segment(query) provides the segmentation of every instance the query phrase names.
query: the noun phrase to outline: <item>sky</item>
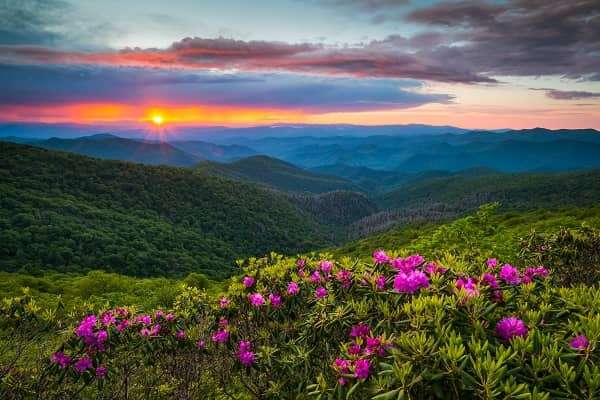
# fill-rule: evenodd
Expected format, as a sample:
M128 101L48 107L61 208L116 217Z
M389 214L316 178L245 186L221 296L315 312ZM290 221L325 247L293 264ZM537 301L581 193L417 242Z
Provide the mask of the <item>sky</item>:
M510 128L600 128L600 3L596 0L231 0L210 1L194 0L118 0L0 0L0 122L14 122L140 125L216 125L239 126L285 123L329 124L344 123L367 125L415 123L489 129Z

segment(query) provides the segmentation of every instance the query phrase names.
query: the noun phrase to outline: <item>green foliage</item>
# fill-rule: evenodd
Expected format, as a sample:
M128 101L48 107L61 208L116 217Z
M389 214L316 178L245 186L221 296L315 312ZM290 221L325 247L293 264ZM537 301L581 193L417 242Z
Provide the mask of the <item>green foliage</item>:
M183 276L189 272L200 271L212 277L223 278L231 273L230 265L238 258L263 254L273 249L286 253L294 253L319 247L328 243L320 226L302 214L282 196L247 184L209 176L190 170L167 167L155 167L92 159L80 156L0 142L0 269L7 271L37 272L47 270L66 272L85 272L92 269L99 269L137 276Z

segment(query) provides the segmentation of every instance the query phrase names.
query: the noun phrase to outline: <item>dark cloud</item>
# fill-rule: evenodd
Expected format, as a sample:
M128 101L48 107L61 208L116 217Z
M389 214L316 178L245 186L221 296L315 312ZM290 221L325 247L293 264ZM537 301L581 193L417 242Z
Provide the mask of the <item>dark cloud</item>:
M600 80L600 2L596 0L579 0L575 1L553 0L510 0L500 3L472 0L453 2L446 2L414 11L407 17L411 21L436 27L442 27L448 31L448 37L452 40L457 56L473 67L477 73L493 76L511 75L524 76L557 75L575 79ZM446 50L440 48L441 55Z
M66 2L59 0L2 0L0 3L0 44L27 44L50 45L55 44L61 37L59 30L64 21L63 17L68 7Z
M314 112L357 111L406 108L431 103L445 103L452 100L451 96L440 94L425 94L417 91L421 86L419 82L378 79L363 79L312 77L284 74L249 74L195 73L157 69L133 68L58 66L5 66L0 66L1 85L3 89L0 93L0 106L22 105L69 104L91 102L119 102L136 104L148 101L185 104L208 104L215 105L284 108Z
M553 99L558 100L575 100L595 98L600 98L600 93L596 92L580 91L566 91L547 88L531 88L531 90L544 91L546 96Z

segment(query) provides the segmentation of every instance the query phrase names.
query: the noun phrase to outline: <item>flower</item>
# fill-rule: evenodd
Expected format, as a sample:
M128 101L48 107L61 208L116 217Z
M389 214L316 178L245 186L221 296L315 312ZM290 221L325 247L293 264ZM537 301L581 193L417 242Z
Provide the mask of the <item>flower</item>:
M255 282L255 280L254 278L249 276L245 276L242 281L243 285L247 288L249 288L253 286Z
M174 320L175 318L174 314L170 313L168 313L165 318L166 320L170 322Z
M402 272L407 273L412 272L416 267L420 265L424 262L424 258L421 256L417 254L404 258L396 258L391 261L391 265L396 269Z
M260 307L260 306L265 304L265 300L263 296L259 293L253 293L247 296L252 306L256 307Z
M224 317L220 317L218 324L220 328L225 328L229 325L229 321Z
M299 293L299 287L297 283L293 281L288 284L287 291L288 294L293 296Z
M352 344L348 349L348 354L352 355L356 355L360 353L362 351L361 346L357 344Z
M255 363L255 354L251 351L252 347L251 343L248 341L240 341L238 346L238 350L236 354L241 364L245 366L250 366Z
M103 330L97 332L96 338L97 342L102 343L106 341L108 337L107 331Z
M315 296L318 300L319 299L326 297L328 294L328 290L323 287L318 287L315 292Z
M372 254L373 258L373 262L376 264L385 264L389 262L390 261L390 257L388 256L384 250L381 249L376 251Z
M304 267L306 264L306 260L304 259L297 259L295 263L298 268L304 268Z
M479 287L476 280L472 278L462 279L464 278L458 278L455 283L455 287L460 291L464 291L467 297L470 298L476 297L480 295Z
M116 328L118 332L121 332L125 330L129 325L129 321L127 320L122 320L117 326Z
M342 386L346 385L347 383L347 379L346 379L342 377L341 376L338 380L338 383Z
M509 317L506 317L502 319L497 323L496 328L496 333L502 340L507 341L515 337L520 336L526 336L528 333L528 329L523 321L513 316Z
M98 378L103 378L106 376L107 372L108 371L106 367L102 365L101 365L97 367L95 371L95 376Z
M110 311L105 313L104 313L101 318L102 324L105 324L103 325L108 326L116 322L116 318Z
M413 293L417 292L421 288L425 288L429 286L429 280L427 276L421 271L412 271L408 273L400 272L395 276L393 284L394 289L396 292L407 293Z
M333 263L327 260L324 260L319 263L320 270L321 269L324 273L328 274L330 273L333 267Z
M438 274L442 275L443 274L447 271L447 269L441 266L439 266L435 263L434 262L430 262L424 268L426 273L431 276L431 275Z
M75 369L77 373L81 374L92 367L92 361L89 357L85 356L84 357L78 360L74 365L74 369Z
M370 371L370 361L367 359L359 359L355 361L354 366L354 376L358 379L367 379L369 375Z
M135 321L138 323L141 323L146 325L150 325L152 321L151 317L148 315L141 315L143 316L138 316Z
M499 278L506 282L507 284L514 285L518 285L521 281L520 274L518 269L509 264L504 264L499 273Z
M316 283L320 281L322 279L319 271L317 270L315 270L310 276L310 280L314 283Z
M378 337L367 337L366 340L366 352L364 352L368 355L376 355L381 356L385 355L385 347L383 341Z
M281 296L276 294L271 293L268 297L270 303L273 308L280 308L282 304Z
M222 309L229 307L230 301L228 298L224 297L222 297L219 301L219 307Z
M228 341L229 335L228 331L223 329L224 330L219 330L212 335L212 341L216 343L224 343Z
M495 258L489 258L486 262L488 268L492 269L495 268L498 264L498 260Z
M206 345L204 340L198 340L196 343L197 348L199 349L203 349L207 346Z
M346 288L350 287L351 283L351 278L352 274L350 271L342 269L336 274L336 279L342 283L342 288Z
M481 282L486 285L494 289L498 288L499 286L495 276L493 274L489 273L484 273L482 276Z
M569 343L570 347L575 350L585 350L589 345L589 341L585 335L581 334L580 334L571 339Z
M381 275L377 277L375 281L376 285L376 288L379 290L385 290L387 281L386 277L383 275Z
M526 277L528 281L530 281L534 279L532 278L538 277L545 278L549 275L549 271L545 267L541 266L537 267L529 267L525 269L524 276L524 280Z
M371 331L369 326L363 323L359 323L359 324L353 326L351 329L349 336L353 338L360 337L365 337L369 335Z
M342 373L348 373L350 368L351 364L350 360L338 358L336 358L334 362L334 369L335 369Z
M186 334L184 330L178 330L175 336L177 340L185 340L186 338Z
M52 354L50 358L50 361L55 364L59 365L61 369L65 369L66 367L70 365L72 360L71 357L59 351Z
M95 315L89 315L82 320L77 328L75 332L78 337L82 337L93 336L93 330L97 322L97 319Z

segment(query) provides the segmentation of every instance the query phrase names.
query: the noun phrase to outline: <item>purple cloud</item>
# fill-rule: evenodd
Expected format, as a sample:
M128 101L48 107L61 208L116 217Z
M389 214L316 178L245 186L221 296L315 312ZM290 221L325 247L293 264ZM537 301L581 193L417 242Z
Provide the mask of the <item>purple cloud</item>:
M594 98L600 98L600 93L596 92L580 91L566 91L554 89L544 88L532 88L529 90L544 91L546 96L549 98L557 100L576 100Z

